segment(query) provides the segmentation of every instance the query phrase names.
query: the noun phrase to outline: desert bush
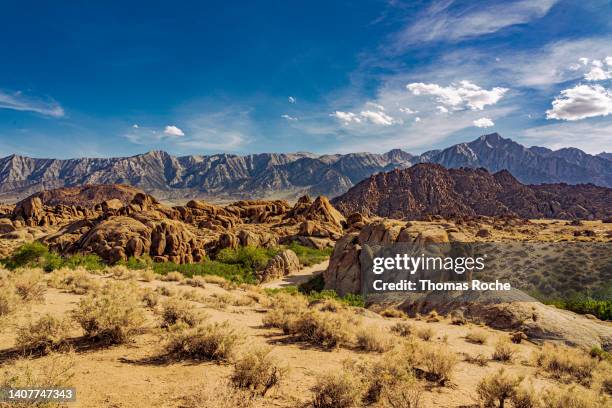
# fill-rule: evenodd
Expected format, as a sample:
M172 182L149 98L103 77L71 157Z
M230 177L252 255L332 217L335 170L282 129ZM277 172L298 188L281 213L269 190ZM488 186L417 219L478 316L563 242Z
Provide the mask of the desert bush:
M597 390L602 393L612 396L612 364L608 361L604 361L599 363L593 373L592 378L592 388Z
M16 311L22 302L21 297L17 293L16 289L12 282L3 279L0 283L0 318L7 316L12 313Z
M146 282L151 282L155 280L157 276L153 270L149 269L144 269L140 270L138 275L140 279Z
M406 316L405 312L402 311L398 309L392 308L386 308L379 312L380 315L384 317L395 318L405 318Z
M451 324L456 325L463 325L467 323L467 321L462 311L460 310L453 310L450 314L451 320Z
M44 280L43 273L39 268L20 268L13 273L12 280L17 294L21 297L24 302L40 302L44 300L44 295L47 289L47 286Z
M39 354L47 354L53 351L57 351L65 349L68 345L68 336L70 328L70 323L66 320L59 319L49 314L47 314L34 321L29 322L17 328L16 346L24 352Z
M61 266L66 267L72 269L82 268L89 271L99 271L105 268L104 262L98 255L94 254L75 254L65 258L61 258Z
M97 292L91 293L82 299L72 314L74 319L83 329L87 337L103 342L116 344L128 342L136 333L142 329L145 321L143 308L134 286L123 282L111 282Z
M69 291L69 292L81 295L98 289L100 285L87 271L80 267L74 270L66 268L59 269L53 272L49 281L49 285L55 288Z
M474 329L467 333L466 337L466 341L476 344L486 344L488 336L488 334L485 330Z
M236 347L242 340L242 335L230 326L228 322L219 323L203 324L190 328L185 323L180 323L172 327L169 334L165 348L166 352L171 356L182 359L228 361L233 357Z
M206 388L198 386L195 392L187 392L182 396L180 406L182 408L249 408L253 407L258 397L251 392L236 388L229 384L223 382Z
M382 397L384 404L390 408L419 408L423 406L421 402L423 392L416 381L405 381L399 382L383 390Z
M179 282L183 280L185 276L181 273L177 271L172 271L162 276L161 279L162 281L175 282Z
M440 315L434 310L432 310L427 316L426 321L430 323L439 322L441 319Z
M352 327L350 323L350 316L343 314L327 312L322 312L314 310L310 310L289 321L287 328L289 334L293 335L296 339L308 342L313 345L328 348L334 348L349 343L352 338Z
M155 289L155 291L161 295L169 297L173 297L177 295L178 295L179 292L177 288L169 286L160 286Z
M3 365L0 369L0 388L64 388L74 386L73 382L75 362L73 353L64 353L62 354L52 354L42 359L21 358L10 363ZM45 408L65 406L64 404L49 402L48 403L40 402L26 403L18 405L12 403L5 406L10 407L47 407Z
M306 312L308 305L308 301L305 296L298 294L292 295L284 293L279 293L271 297L270 309L263 318L263 325L266 327L280 328L286 333L288 333L290 322L298 316Z
M575 386L549 388L545 390L542 399L545 403L545 408L602 408L609 407L610 399L602 395L598 395L590 390L586 390L574 385Z
M250 390L252 392L264 396L269 390L277 385L285 374L286 369L279 366L276 360L270 356L270 348L256 348L243 355L235 364L231 379L233 385L238 388Z
M417 336L423 340L428 341L434 336L434 331L432 328L428 327L423 327L421 328L417 328L416 332L415 332Z
M188 302L181 299L171 298L163 303L161 314L163 322L162 323L162 327L168 327L181 322L191 327L194 327L203 321L206 317L194 310L193 306Z
M381 353L389 350L392 346L392 340L386 332L381 332L379 328L375 326L366 327L362 326L357 329L355 337L356 337L357 348L360 350L370 352L377 352Z
M482 403L486 407L493 407L497 406L503 408L505 404L506 400L510 399L515 393L518 386L523 379L509 374L503 369L500 370L483 378L478 384L476 390Z
M403 322L398 322L390 328L391 332L396 334L402 337L407 337L411 335L412 331L412 327L409 323Z
M15 269L21 267L36 267L40 266L44 267L46 260L50 255L48 248L40 242L34 241L35 242L26 243L19 247L5 262L6 267L10 269Z
M349 361L344 363L344 370L357 376L360 376L364 389L364 393L361 400L367 404L371 404L379 402L387 392L394 390L402 383L409 385L415 382L415 378L413 372L413 367L416 358L415 351L416 344L413 342L406 342L406 343L398 345L383 355L380 359L370 362L360 363L356 363Z
M541 402L538 395L532 385L523 383L517 387L514 392L510 399L514 408L536 408L541 407Z
M195 287L205 288L206 284L206 280L201 276L195 276L192 278L187 278L184 282L185 284L190 286Z
M139 272L128 268L125 265L117 264L107 269L106 271L111 274L112 277L119 280L135 280L139 277Z
M418 365L424 367L427 379L429 380L438 382L443 385L452 379L452 375L455 367L458 361L457 356L446 347L442 347L427 343L423 343L416 351Z
M159 303L161 295L157 292L149 288L148 288L143 291L142 298L142 300L146 307L147 307L151 309L155 308Z
M569 381L573 380L582 384L589 384L594 369L595 369L597 362L584 352L578 349L553 345L549 344L545 344L540 351L536 353L535 359L537 365L541 367L550 374L554 378L565 381Z
M509 339L505 338L499 338L494 347L494 351L492 357L493 360L504 362L511 362L516 354L517 352L515 346L511 343Z
M362 385L357 377L345 371L337 371L339 372L326 373L318 377L316 382L312 389L314 395L312 403L313 408L351 408L357 406L360 401L362 392Z
M465 361L471 364L474 364L480 366L484 366L488 365L489 359L484 355L479 353L479 354L473 356L468 354L465 354Z

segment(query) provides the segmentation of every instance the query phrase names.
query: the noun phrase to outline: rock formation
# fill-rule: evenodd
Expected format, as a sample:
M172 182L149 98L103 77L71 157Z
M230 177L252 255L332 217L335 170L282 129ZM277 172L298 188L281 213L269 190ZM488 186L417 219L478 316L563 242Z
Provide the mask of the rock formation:
M363 181L332 202L341 212L348 215L355 212L399 219L422 219L428 216L437 215L447 218L455 218L481 216L537 218L580 219L599 219L608 217L612 212L612 189L588 184L584 185L551 184L547 185L526 185L519 183L507 170L492 174L484 169L473 169L467 168L449 169L433 164L420 164L406 169L377 174Z

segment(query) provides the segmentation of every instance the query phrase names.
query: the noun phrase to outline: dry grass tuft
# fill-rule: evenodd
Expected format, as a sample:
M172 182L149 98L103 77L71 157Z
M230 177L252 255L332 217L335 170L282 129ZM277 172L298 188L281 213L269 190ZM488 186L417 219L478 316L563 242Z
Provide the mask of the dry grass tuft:
M415 333L418 337L425 341L429 341L434 335L435 333L433 329L429 327L421 327L423 328L418 328Z
M467 333L466 337L466 341L476 344L486 344L488 338L488 334L486 331L478 329L474 329Z
M253 408L256 401L256 397L252 393L233 387L230 384L222 383L216 384L212 387L204 388L198 387L194 393L188 393L181 397L180 406L182 408Z
M443 385L447 382L451 381L453 372L458 360L456 354L452 352L446 347L442 347L427 343L423 343L421 347L416 350L418 366L423 366L426 372L426 377L428 380L437 382Z
M431 323L438 322L441 320L441 316L434 310L433 310L427 315L426 320L426 322Z
M462 311L460 310L453 310L450 314L451 320L451 324L456 325L463 325L467 323L467 321Z
M603 395L598 395L590 390L586 390L574 385L569 387L559 387L549 388L545 391L542 399L546 401L545 408L604 408L610 406L610 399Z
M374 326L362 327L357 328L356 337L357 348L360 350L370 352L377 352L381 353L389 350L393 344L393 339L385 332L381 332L379 327Z
M270 328L281 328L287 335L289 332L289 326L297 317L307 311L308 302L307 298L301 295L291 295L282 293L274 296L271 299L270 309L263 318L263 326Z
M396 334L402 337L407 337L411 335L412 331L412 327L409 323L403 322L399 322L397 323L390 328L391 332Z
M379 312L380 315L384 317L395 318L405 318L407 317L406 313L398 309L392 308L386 308Z
M234 370L231 376L231 381L234 386L241 389L245 389L264 397L268 391L279 384L279 383L286 373L286 369L279 366L276 360L270 356L270 348L258 348L248 352L237 361L234 366Z
M157 276L157 275L153 270L149 269L142 269L139 274L139 278L143 281L147 282L151 282L155 280Z
M162 276L161 279L162 281L173 282L179 282L183 281L184 277L185 276L181 273L177 271L172 271Z
M63 268L53 272L50 280L49 281L49 285L55 288L65 290L71 293L82 295L99 289L100 285L87 270L80 268L73 270L67 268Z
M506 401L515 395L517 387L521 383L522 378L509 375L503 368L496 372L483 378L477 386L476 390L482 403L486 407L496 407L494 406L504 407Z
M492 357L493 360L504 362L511 362L514 358L517 352L516 347L511 343L509 339L504 337L499 339L496 343L494 347L494 351Z
M243 336L230 326L228 322L221 323L203 324L191 328L183 323L178 324L172 327L165 348L167 354L173 357L181 359L189 359L203 361L228 361L233 357L237 345L241 342Z
M474 356L473 356L466 353L464 354L465 358L465 361L471 364L474 364L483 367L483 366L487 366L489 361L488 357L480 353Z
M44 297L47 287L42 270L39 268L20 268L13 273L12 280L14 286L17 294L19 295L24 302L40 302L44 301Z
M37 320L30 322L17 328L16 345L23 353L47 354L53 351L67 350L68 345L67 341L70 328L70 321L59 319L49 314L45 314Z
M194 310L194 307L187 301L175 298L171 298L163 303L161 312L162 320L162 327L168 327L178 323L184 323L190 327L194 327L203 321L206 317Z
M293 336L298 340L305 341L313 345L329 349L338 347L350 343L353 337L353 327L357 324L354 321L354 316L344 313L321 312L314 310L310 310L289 321L286 328L288 333Z
M201 276L193 276L195 277L185 279L184 284L194 287L205 288L206 286L206 280Z
M146 288L143 292L142 296L142 300L143 302L147 308L154 309L159 303L161 295L157 292L149 288Z
M90 294L81 300L76 308L72 313L74 319L84 330L86 337L107 343L118 344L127 342L142 329L145 321L143 308L137 291L133 285L122 282L110 282L101 291Z
M357 377L345 371L340 371L336 372L328 373L319 376L315 384L312 388L313 395L312 408L351 408L357 406L360 402L363 386Z
M73 353L64 353L62 354L52 354L42 359L22 358L5 365L0 370L0 388L49 388L70 387L74 385L73 382L75 361ZM49 407L54 406L58 406L51 403L47 405L40 404L35 402L29 405L23 405L9 404L8 407L25 406L45 406Z
M554 378L563 381L575 381L584 385L588 385L590 381L597 364L597 361L593 359L586 353L578 349L548 344L545 344L540 351L536 353L535 358L536 364L550 374Z

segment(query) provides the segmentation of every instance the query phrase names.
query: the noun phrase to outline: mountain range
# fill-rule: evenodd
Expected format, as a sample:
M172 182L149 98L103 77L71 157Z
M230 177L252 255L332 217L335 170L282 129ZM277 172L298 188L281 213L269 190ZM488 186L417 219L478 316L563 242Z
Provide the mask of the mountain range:
M612 161L609 154L591 155L573 147L553 151L543 147L527 147L494 133L482 136L470 142L457 144L442 150L432 150L417 156L398 149L381 154L363 153L316 155L311 153L263 153L240 156L229 154L174 156L162 151L154 151L130 157L105 158L43 159L12 155L0 159L0 200L9 202L16 201L36 192L61 187L94 184L130 184L168 201L198 198L217 201L252 198L282 198L293 199L302 194L336 196L342 194L357 183L373 174L412 166L418 163L436 163L448 168L468 167L475 168L482 167L492 172L508 169L520 182L531 184L564 182L570 184L588 183L612 187Z

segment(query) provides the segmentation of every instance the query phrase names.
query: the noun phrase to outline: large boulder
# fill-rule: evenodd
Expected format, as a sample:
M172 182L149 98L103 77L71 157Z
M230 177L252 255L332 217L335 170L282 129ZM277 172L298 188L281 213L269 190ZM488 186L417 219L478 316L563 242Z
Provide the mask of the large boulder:
M281 252L270 259L264 270L258 273L259 280L263 282L268 280L280 278L295 272L299 271L300 265L299 259L295 253L291 249L286 249Z

